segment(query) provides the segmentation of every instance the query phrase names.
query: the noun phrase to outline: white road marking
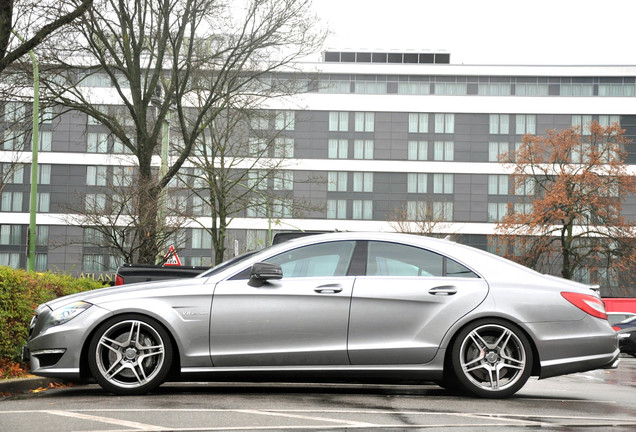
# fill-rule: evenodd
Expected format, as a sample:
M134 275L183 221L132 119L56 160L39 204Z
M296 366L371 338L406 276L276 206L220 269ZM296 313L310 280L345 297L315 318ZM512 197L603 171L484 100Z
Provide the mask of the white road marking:
M298 419L338 423L342 425L362 427L381 427L382 425L356 421L339 419L334 419L322 417L317 417L294 414L287 412L283 412L276 410L234 410L237 412L252 414L264 415L280 417L296 418ZM313 411L319 413L319 411Z
M39 412L55 415L99 422L121 426L146 431L164 431L169 429L159 426L145 424L137 422L115 419L99 416L84 414L77 412L53 410L45 410Z

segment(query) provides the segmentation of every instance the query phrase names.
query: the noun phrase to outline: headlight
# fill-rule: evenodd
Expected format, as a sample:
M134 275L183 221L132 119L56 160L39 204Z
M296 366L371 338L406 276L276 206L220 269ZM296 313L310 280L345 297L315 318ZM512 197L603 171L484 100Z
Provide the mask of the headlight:
M49 315L44 325L44 328L61 325L71 320L80 314L91 306L91 304L83 301L79 301L64 306L52 311Z

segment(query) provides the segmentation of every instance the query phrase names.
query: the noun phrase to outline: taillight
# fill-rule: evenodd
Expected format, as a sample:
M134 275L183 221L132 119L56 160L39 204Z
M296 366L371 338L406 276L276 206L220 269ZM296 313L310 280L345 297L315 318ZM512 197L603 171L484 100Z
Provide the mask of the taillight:
M616 326L614 326L611 328L615 331L617 331L621 330L621 328Z
M604 304L600 299L592 295L570 292L561 292L561 294L564 298L577 307L587 313L595 317L603 319L607 319L607 316Z
M120 275L116 275L115 283L116 287L118 285L122 285L124 284L124 280Z

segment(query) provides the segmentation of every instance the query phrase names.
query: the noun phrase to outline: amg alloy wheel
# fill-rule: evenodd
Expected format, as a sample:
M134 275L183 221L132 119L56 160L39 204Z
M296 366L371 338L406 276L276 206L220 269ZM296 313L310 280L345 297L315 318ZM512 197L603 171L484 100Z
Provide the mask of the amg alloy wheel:
M146 317L124 316L113 318L105 323L98 329L89 346L89 366L92 374L98 383L105 389L113 393L122 395L141 394L152 390L161 384L169 371L172 358L172 350L168 334L158 322Z
M533 362L531 346L526 336L515 326L504 321L496 320L482 320L474 323L463 329L457 336L452 352L452 365L453 371L461 387L468 392L481 397L498 398L510 396L519 390L527 381L530 376Z

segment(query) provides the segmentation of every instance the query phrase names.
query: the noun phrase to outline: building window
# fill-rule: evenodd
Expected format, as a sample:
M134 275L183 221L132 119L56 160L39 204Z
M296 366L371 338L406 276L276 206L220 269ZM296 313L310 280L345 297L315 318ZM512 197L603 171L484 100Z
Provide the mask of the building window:
M407 212L406 216L408 221L424 221L428 219L427 204L425 201L407 201Z
M327 202L327 219L346 219L347 200L342 200L328 199Z
M253 157L263 157L267 156L267 151L268 147L266 139L253 137L248 139L248 147L249 155Z
M374 159L374 140L354 140L354 159Z
M468 84L464 83L437 82L436 82L434 86L436 96L437 95L467 95L467 85Z
M108 134L104 133L98 133L89 132L87 135L87 153L107 153L108 149Z
M531 203L515 203L513 209L514 207L514 212L517 214L531 214L533 210L533 204Z
M83 229L83 242L84 246L105 246L105 238L103 232L95 228L87 227Z
M592 121L592 115L572 115L571 120L571 125L577 130L579 134L584 135L590 135L590 131L589 127Z
M373 200L353 200L353 208L352 219L363 219L368 220L372 219L373 211Z
M274 173L273 186L273 190L285 190L289 191L293 190L294 180L294 171L277 171Z
M258 113L254 113L254 116L250 120L252 130L265 130L269 129L269 120L265 112L260 112Z
M247 174L247 183L250 188L254 188L260 190L266 190L268 185L267 178L267 171L263 170L250 170Z
M39 225L38 227L37 225L36 238L36 245L39 246L48 246L49 232L49 226L43 225Z
M6 184L22 184L24 181L24 171L25 165L21 164L13 163L3 163L2 166L3 179Z
M50 193L46 192L38 192L37 195L37 211L39 212L46 213L50 211Z
M616 115L599 115L599 119L598 122L600 126L607 127L612 125L616 123L620 125L620 116Z
M329 139L328 144L328 158L337 159L344 159L348 158L348 139Z
M275 126L277 130L289 130L291 131L295 129L295 111L277 111L275 118Z
M113 166L113 185L116 187L128 187L132 186L133 182L134 174L134 168L131 166Z
M354 172L353 175L353 192L373 192L373 173L365 172Z
M507 96L511 95L511 83L478 83L478 95L489 96Z
M15 150L20 151L24 149L24 143L25 141L24 132L20 132L5 130L4 133L4 138L2 143L3 149L8 151Z
M21 237L21 225L0 225L0 245L20 245Z
M433 192L436 194L452 194L454 187L454 174L433 174Z
M265 202L260 198L253 198L250 200L250 204L247 210L247 217L258 218L266 218L270 216L270 211L269 204Z
M548 84L528 83L515 83L515 96L528 96L532 97L543 96L549 96L549 88Z
M514 193L518 196L533 196L535 193L535 180L531 178L527 178L524 182L515 182L515 189Z
M445 221L449 222L453 220L453 214L454 206L452 202L442 201L444 202L433 202L433 221Z
M39 142L38 146L39 150L44 152L48 152L52 151L52 132L48 131L44 131L39 133Z
M430 94L430 82L398 82L398 94L410 94L423 95Z
M279 158L294 158L294 139L286 137L279 137L275 139L274 146L274 157Z
M450 141L436 141L434 144L434 160L439 161L454 161L454 142Z
M374 132L374 118L375 116L373 112L355 112L355 132Z
M509 175L488 175L488 195L508 195L510 190L509 185Z
M428 113L409 113L408 124L408 133L428 133Z
M594 90L594 84L587 84L579 83L575 84L561 83L560 86L560 96L593 96Z
M509 134L509 114L489 114L489 134Z
M508 203L488 203L488 222L500 222L504 216L506 216L508 212Z
M47 164L39 164L38 167L38 184L43 185L49 185L51 182L51 165Z
M24 103L18 102L6 102L4 109L4 121L8 123L13 123L22 122L26 121L26 108Z
M18 268L19 266L19 253L0 253L0 266L7 266L13 268Z
M408 144L408 155L407 153L408 160L428 160L428 141L409 141Z
M428 174L422 173L407 173L407 193L427 193L427 182Z
M516 134L519 135L532 134L536 134L536 115L530 114L526 115L520 114L516 114Z
M211 250L212 246L212 238L211 233L204 229L200 229L194 228L191 230L192 246L193 249L202 249Z
M347 191L347 186L348 172L328 172L328 191L338 192L342 192Z
M288 198L275 198L272 202L272 212L271 217L278 218L292 218L293 200Z
M499 162L502 155L509 153L509 142L489 142L489 162Z
M114 137L112 154L117 154L133 154L132 153L129 148L125 146L121 140L118 137Z
M10 192L6 191L2 192L1 199L1 211L6 212L22 212L22 201L23 196L22 192Z
M87 166L86 184L90 186L105 186L106 184L107 166Z
M97 271L97 272L105 270L104 261L104 256L100 254L84 254L83 256L82 269L85 271Z
M435 133L454 133L455 115L446 113L446 114L443 113L439 114L435 114Z
M106 209L106 194L86 194L85 201L85 208L87 212L92 213L104 213Z
M349 131L348 119L349 121L349 112L329 112L329 131Z

